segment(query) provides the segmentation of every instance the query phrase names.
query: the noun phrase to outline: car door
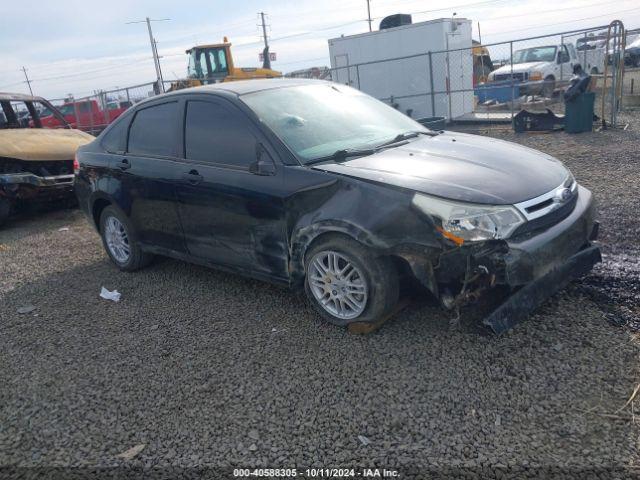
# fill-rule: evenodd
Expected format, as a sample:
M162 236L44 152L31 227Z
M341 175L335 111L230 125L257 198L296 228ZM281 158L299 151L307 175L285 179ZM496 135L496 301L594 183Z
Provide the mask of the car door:
M285 215L282 189L283 181L282 165L274 163L275 154L257 128L243 111L225 99L208 95L189 97L185 103L184 122L184 160L183 177L176 185L180 219L184 230L186 246L190 254L198 258L257 274L287 279L288 251L285 230Z
M180 252L185 252L184 240L177 210L173 183L181 179L182 167L181 160L178 156L179 146L179 110L180 100L175 98L170 101L162 101L154 102L136 111L129 127L127 147L125 152L115 157L111 166L116 187L115 192L119 205L129 216L141 242L154 247Z

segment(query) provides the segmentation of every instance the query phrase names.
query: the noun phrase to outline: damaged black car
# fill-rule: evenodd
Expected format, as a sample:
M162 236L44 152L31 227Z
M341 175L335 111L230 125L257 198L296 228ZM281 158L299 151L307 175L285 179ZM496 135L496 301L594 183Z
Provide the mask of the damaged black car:
M549 155L508 142L460 133L431 131L383 103L347 86L312 80L255 80L219 84L174 92L144 101L125 113L90 144L79 148L75 189L81 206L101 235L107 254L119 269L132 272L150 263L154 255L164 255L305 289L310 301L322 317L337 325L376 324L391 315L398 301L401 281L409 276L448 309L458 309L487 295L498 286L510 295L483 320L497 334L519 321L567 282L588 272L600 258L599 248L593 244L598 232L594 199L563 164Z

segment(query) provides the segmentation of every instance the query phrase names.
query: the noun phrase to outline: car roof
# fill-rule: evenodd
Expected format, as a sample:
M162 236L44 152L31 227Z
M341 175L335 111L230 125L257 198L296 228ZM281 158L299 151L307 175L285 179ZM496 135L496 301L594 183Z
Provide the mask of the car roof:
M165 98L169 96L191 94L212 94L219 93L240 95L262 91L306 85L319 85L332 83L323 80L307 79L288 79L275 78L271 79L259 79L225 82L183 89L170 92L163 95L151 97L136 104L136 106L145 104L163 97Z
M41 97L24 94L16 93L0 92L0 101L42 101L45 100Z

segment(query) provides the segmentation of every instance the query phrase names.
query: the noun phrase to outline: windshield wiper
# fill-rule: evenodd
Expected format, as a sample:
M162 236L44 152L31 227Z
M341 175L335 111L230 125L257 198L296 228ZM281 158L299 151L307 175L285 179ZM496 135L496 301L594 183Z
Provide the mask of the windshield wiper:
M371 148L369 149L341 149L336 151L332 154L325 156L316 158L304 163L307 165L310 165L324 162L333 160L336 161L343 161L350 157L363 156L370 155L376 152L376 149Z
M420 135L432 136L436 136L440 134L439 132L429 130L427 131L418 130L414 131L410 131L404 132L398 135L392 139L377 146L376 148L384 147L392 145L396 143L402 142L409 139L414 138Z

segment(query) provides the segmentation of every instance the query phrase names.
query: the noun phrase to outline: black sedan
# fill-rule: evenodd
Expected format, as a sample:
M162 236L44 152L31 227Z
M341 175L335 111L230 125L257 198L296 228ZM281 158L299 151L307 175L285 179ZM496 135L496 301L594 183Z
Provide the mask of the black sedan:
M600 258L599 249L591 243L598 233L593 197L557 159L543 153L503 141L459 133L431 131L383 103L349 87L327 82L302 80L255 80L220 84L174 92L149 99L131 108L90 144L79 148L75 187L81 206L101 235L107 254L119 269L131 272L147 265L154 255L164 255L305 289L310 301L324 318L338 326L358 322L375 323L390 315L398 301L401 281L416 282L449 309L458 309L500 286L512 295L483 321L497 333L504 331L571 279L589 271Z

